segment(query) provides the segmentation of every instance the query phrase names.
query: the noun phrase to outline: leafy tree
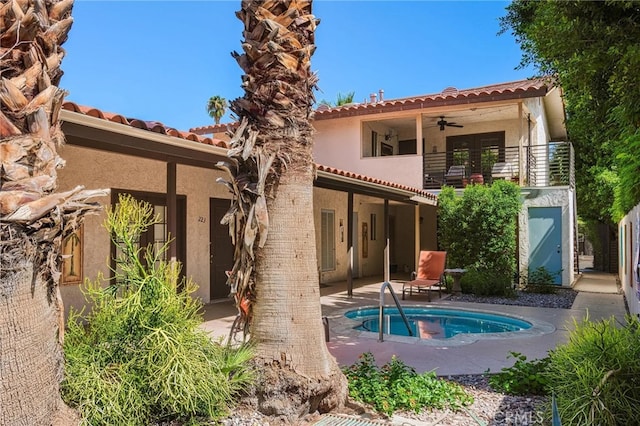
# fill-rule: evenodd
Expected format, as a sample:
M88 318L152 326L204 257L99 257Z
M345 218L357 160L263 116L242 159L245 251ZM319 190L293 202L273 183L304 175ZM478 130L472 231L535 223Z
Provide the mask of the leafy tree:
M223 117L227 107L227 102L225 98L216 95L209 98L207 105L207 111L210 117L214 119L216 125L220 123L220 119Z
M342 93L338 93L337 97L336 106L342 106L347 104L352 103L355 95L355 94L354 90L343 95Z
M640 75L637 71L640 60L640 1L568 2L515 0L507 8L507 15L501 18L501 32L511 31L524 52L520 66L535 65L542 74L553 76L564 90L567 112L567 126L571 140L575 145L577 195L581 216L588 221L615 222L640 200L640 157L636 155L638 147L640 116Z
M331 102L324 99L321 100L319 104L324 105L331 107L337 107L352 103L355 95L355 91L351 91L344 95L342 93L338 93L336 102L334 104Z

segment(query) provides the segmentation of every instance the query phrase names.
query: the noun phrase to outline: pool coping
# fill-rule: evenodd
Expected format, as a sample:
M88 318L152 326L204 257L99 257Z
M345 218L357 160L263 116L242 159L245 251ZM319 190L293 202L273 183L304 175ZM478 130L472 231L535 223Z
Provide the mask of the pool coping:
M484 340L505 340L517 338L526 338L554 333L558 329L551 323L533 318L510 313L506 313L493 310L454 306L445 306L437 304L411 304L411 308L449 309L504 316L524 321L532 324L532 328L511 332L487 333L462 333L446 339L423 339L419 337L403 336L384 334L383 338L385 342L392 342L437 347L463 346ZM380 333L357 330L353 327L361 326L361 321L354 320L345 316L346 312L358 309L378 309L379 305L368 305L364 306L343 308L335 310L328 316L331 335L351 338L378 339ZM391 305L385 305L385 308L396 308Z

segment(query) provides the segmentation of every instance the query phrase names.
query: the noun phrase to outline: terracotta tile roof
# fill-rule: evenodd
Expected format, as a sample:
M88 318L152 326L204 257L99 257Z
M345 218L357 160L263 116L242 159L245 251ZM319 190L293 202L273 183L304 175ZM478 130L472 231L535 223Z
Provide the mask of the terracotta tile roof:
M128 118L118 114L106 112L96 108L85 106L81 106L73 102L65 101L63 104L63 109L83 114L89 116L150 131L180 138L209 145L213 145L224 148L228 148L227 144L222 140L203 137L192 132L182 132L175 129L164 126L162 123L154 121L145 121L132 118ZM437 196L426 191L395 183L375 178L322 165L316 164L317 170L323 171L340 176L352 178L365 182L373 183L379 185L408 191L432 200L437 200Z
M439 93L402 98L385 100L373 103L355 103L333 108L323 105L318 106L315 112L314 120L349 117L353 116L380 113L445 106L459 104L466 104L502 100L544 96L551 85L547 79L537 78L496 84L481 87L459 90L454 87L448 87ZM234 123L203 126L192 128L188 131L201 135L219 133L236 128L238 123Z
M133 118L128 118L119 114L106 112L96 108L86 106L82 106L66 100L63 104L63 109L75 112L116 123L122 124L137 128L171 136L187 140L220 147L227 148L227 144L223 140L201 136L192 132L186 132L180 131L174 128L168 127L161 123L156 121L146 121Z
M341 170L336 168L317 164L317 170L326 172L345 177L356 179L361 181L398 189L415 193L420 196L436 201L438 196L428 191L380 179L367 176L352 172Z
M460 104L465 104L543 96L547 93L550 84L546 79L537 78L535 79L523 80L503 83L468 89L459 90L454 87L448 87L439 93L403 98L379 101L374 103L366 103L352 104L331 108L317 108L315 115L315 120L349 117L360 115L372 114L446 106Z
M188 130L191 132L200 135L220 133L223 133L229 130L235 130L238 126L239 122L234 122L230 123L213 125L209 125L191 128Z

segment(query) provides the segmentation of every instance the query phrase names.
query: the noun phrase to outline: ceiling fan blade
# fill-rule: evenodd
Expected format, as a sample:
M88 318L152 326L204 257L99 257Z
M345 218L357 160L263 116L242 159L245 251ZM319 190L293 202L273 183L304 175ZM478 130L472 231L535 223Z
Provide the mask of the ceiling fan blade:
M464 126L459 124L453 123L448 123L445 125L452 127L463 128Z

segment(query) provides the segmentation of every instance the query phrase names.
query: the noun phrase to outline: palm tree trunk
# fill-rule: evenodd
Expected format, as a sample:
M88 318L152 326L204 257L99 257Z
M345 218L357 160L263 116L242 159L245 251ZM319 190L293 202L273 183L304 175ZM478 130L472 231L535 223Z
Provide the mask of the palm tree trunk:
M0 425L49 425L56 416L64 420L61 424L73 424L74 413L67 413L59 394L59 385L63 375L63 358L59 340L61 307L55 294L51 294L50 287L45 277L37 271L37 265L46 260L39 255L37 243L26 237L18 229L13 240L3 240L2 249L2 269L0 299L0 352L2 359L0 370ZM9 258L15 259L14 263L10 265Z
M342 405L346 397L346 380L326 346L322 322L313 215L313 170L309 166L305 171L293 166L280 176L276 195L268 205L270 218L269 236L263 249L258 252L256 270L256 299L251 335L252 342L256 344L257 364L264 373L260 410L268 414L289 415L300 413L327 412Z
M266 1L244 0L237 17L244 23L243 54L233 53L244 72L245 96L231 102L231 108L242 120L232 139L229 154L231 161L220 166L230 177L225 183L234 195L232 205L223 222L228 223L235 246L235 263L229 282L239 304L244 300L250 300L251 339L257 349L256 364L262 375L256 390L260 410L267 414L294 417L318 410L324 413L344 404L347 394L346 379L326 347L322 324L313 215L313 191L314 163L312 157L313 128L310 123L317 77L310 69L310 59L315 49L314 34L318 21L312 14L312 1L278 0Z
M57 147L64 142L58 117L65 92L56 86L62 75L60 64L65 53L60 46L66 39L72 22L71 11L73 0L3 0L0 4L0 123L0 269L0 425L44 425L77 423L77 417L62 402L59 391L63 370L62 340L64 325L63 307L58 287L61 240L78 226L84 214L97 209L97 205L85 201L92 196L104 195L105 191L83 191L81 187L64 193L55 193L57 169L65 164L57 154Z

